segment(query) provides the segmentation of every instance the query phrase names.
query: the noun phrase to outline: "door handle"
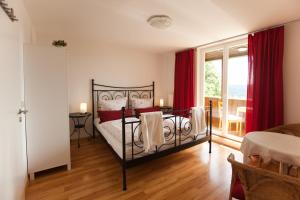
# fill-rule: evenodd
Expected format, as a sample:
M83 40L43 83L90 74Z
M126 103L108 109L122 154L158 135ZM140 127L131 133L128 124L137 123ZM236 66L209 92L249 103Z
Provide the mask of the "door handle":
M17 112L18 115L22 114L26 114L28 111L29 110L25 110L19 109L18 114Z

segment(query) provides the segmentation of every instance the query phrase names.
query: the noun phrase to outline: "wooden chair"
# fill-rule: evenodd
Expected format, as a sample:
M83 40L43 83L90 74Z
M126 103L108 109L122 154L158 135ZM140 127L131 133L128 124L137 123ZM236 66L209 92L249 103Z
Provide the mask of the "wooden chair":
M244 120L242 116L241 116L245 111L244 112L245 107L238 107L237 110L236 115L228 114L227 117L227 124L228 130L231 130L231 127L233 123L236 125L236 130L237 132L241 132L242 130L242 124ZM223 103L224 102L220 101L218 103L219 124L219 129L221 129L222 123L223 107Z
M249 200L300 200L300 179L297 177L293 177L285 175L281 175L278 173L274 172L264 169L259 168L249 165L240 163L236 161L233 154L229 154L228 160L232 166L232 176L229 200L236 196L233 194L235 187L242 186L243 189L244 199ZM240 185L236 184L240 182Z

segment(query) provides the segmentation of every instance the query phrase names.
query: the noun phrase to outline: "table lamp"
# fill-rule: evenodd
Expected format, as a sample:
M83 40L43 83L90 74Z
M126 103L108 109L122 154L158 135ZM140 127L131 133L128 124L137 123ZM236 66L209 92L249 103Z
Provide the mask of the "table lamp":
M80 112L82 113L86 113L87 111L87 103L80 103Z

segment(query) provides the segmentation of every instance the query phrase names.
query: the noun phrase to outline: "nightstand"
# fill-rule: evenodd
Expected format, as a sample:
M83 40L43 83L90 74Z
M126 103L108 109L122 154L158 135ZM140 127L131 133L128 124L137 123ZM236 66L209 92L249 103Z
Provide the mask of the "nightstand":
M162 114L172 114L173 108L174 107L168 106L163 106L161 108L160 106L160 110L164 113Z
M77 141L78 149L80 146L79 140L80 138L80 133L81 135L80 129L84 129L84 130L88 135L92 137L90 133L87 132L86 127L86 123L87 119L93 114L86 112L88 113L71 113L69 114L69 118L73 120L74 124L74 129L71 135L72 136L76 131L78 134Z

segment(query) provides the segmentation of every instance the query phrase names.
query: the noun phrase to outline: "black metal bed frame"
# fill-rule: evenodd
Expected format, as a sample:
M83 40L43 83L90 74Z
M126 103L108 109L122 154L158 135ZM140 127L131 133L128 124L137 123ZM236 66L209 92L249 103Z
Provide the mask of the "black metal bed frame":
M128 100L126 108L131 108L130 100L132 97L139 98L153 98L152 104L154 107L154 100L155 84L154 82L150 85L134 87L120 87L96 84L92 78L92 87L93 131L93 137L95 137L95 131L97 131L110 148L119 161L122 167L123 189L125 191L127 187L126 176L126 169L148 161L162 157L194 146L200 143L209 142L209 153L211 153L212 141L212 103L210 100L209 106L205 108L207 126L205 134L197 134L190 136L189 135L192 129L192 125L190 121L184 123L184 119L191 116L191 109L179 110L173 110L172 114L167 116L163 117L164 122L168 121L171 125L164 125L168 131L165 135L166 143L158 146L150 153L142 155L144 152L142 144L141 134L138 130L138 128L141 124L141 120L131 121L125 121L129 116L125 116L125 107L121 109L122 115L122 158L118 155L112 147L106 140L100 131L95 127L94 122L99 105L99 100L102 99L106 100L113 99L117 99L121 97L126 97ZM131 142L126 144L126 126L130 126L131 134ZM131 158L126 158L126 150L127 148L131 149ZM138 141L135 141L135 134L138 135ZM142 149L137 152L134 149ZM200 138L197 136L203 136ZM170 147L165 149L164 147Z

